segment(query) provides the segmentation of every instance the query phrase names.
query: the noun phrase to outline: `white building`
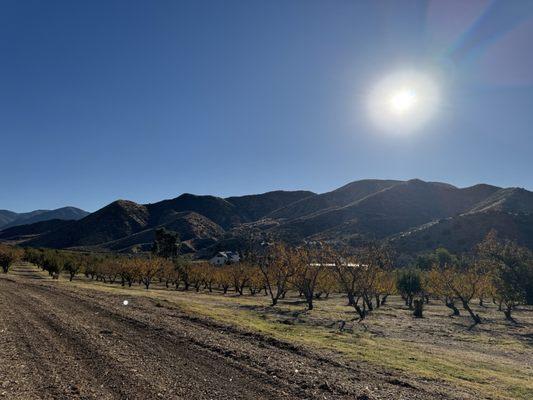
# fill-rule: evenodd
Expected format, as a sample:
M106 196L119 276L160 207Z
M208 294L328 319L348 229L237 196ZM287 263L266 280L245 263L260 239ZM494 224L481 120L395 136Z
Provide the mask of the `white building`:
M219 266L236 263L240 261L240 257L238 253L230 251L225 251L223 252L219 252L213 257L209 260L210 264Z

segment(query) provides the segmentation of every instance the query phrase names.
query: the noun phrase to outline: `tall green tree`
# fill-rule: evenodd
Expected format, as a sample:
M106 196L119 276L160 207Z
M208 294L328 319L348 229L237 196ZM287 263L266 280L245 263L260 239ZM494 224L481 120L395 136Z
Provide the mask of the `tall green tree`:
M422 284L421 274L419 270L411 269L407 269L409 270L404 270L398 273L396 280L396 287L399 293L405 301L406 304L411 310L413 306L413 301L414 297L422 293L423 289Z
M180 253L181 245L180 237L178 233L173 231L170 231L164 228L158 228L155 233L155 239L152 248L152 253L157 256L169 259L176 259Z

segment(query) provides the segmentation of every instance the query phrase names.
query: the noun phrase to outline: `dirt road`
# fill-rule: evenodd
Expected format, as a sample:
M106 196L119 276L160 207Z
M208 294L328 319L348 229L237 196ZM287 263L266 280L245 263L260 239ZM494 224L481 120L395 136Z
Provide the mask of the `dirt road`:
M367 366L344 365L292 345L185 314L176 308L161 305L148 298L135 298L125 307L123 297L94 290L76 288L30 276L22 277L0 276L0 399L284 399L335 399L339 398L362 399L436 399L453 398L447 393L438 394L434 387L430 391L387 372L373 370Z

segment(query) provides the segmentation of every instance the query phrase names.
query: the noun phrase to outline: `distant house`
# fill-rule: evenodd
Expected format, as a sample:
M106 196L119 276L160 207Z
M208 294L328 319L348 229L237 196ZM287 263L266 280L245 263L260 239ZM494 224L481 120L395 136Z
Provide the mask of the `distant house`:
M219 252L213 257L209 260L209 263L213 265L221 266L223 265L236 263L240 261L240 257L238 253L230 251L222 251L224 252Z

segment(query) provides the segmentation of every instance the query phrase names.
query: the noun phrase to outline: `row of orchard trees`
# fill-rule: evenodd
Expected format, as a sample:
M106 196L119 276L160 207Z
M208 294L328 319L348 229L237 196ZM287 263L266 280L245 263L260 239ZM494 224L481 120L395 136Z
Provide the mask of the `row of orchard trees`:
M453 256L442 248L420 265L423 269L397 269L392 251L385 245L374 242L358 248L336 248L326 245L312 245L290 247L282 243L260 244L251 241L241 263L219 267L203 262L194 262L183 257L178 257L176 252L169 257L154 256L95 255L51 250L27 249L23 252L15 248L0 245L0 265L6 273L14 261L22 258L42 268L57 278L61 272L68 273L71 281L78 273L105 283L119 283L124 286L143 285L148 290L154 281L183 290L219 290L225 294L231 289L240 295L265 293L274 307L291 290L297 291L305 300L309 310L313 310L315 298L328 297L330 293L342 293L361 319L365 319L372 310L383 305L390 294L400 294L416 316L422 316L424 304L431 298L440 300L456 315L460 314L459 307L469 314L474 323L481 323L481 318L472 307L473 300L493 299L508 319L512 321L512 311L520 304L533 303L533 260L531 252L512 243L498 241L491 232L472 255Z
M43 249L35 249L27 248L24 254L24 260L33 263L49 273L53 278L58 278L61 273L67 273L71 282L77 274L83 274L88 278L112 284L119 282L123 285L131 286L135 283L143 284L148 290L154 279L169 275L169 271L174 271L174 265L170 260L159 257L130 257L111 254L99 255Z
M269 297L273 306L291 290L297 291L306 301L308 309L313 309L315 299L329 297L329 293L346 293L349 302L363 319L374 307L379 307L394 290L394 278L391 269L392 265L388 249L382 246L372 245L352 252L338 251L326 246L290 247L280 242L270 245L257 247L247 252L242 262L221 267L180 257L165 258L152 255L141 256L107 255L97 255L42 249L25 249L24 259L40 267L56 279L62 272L68 274L72 281L77 274L83 274L88 278L110 284L119 283L123 285L143 284L147 290L154 281L163 283L168 287L212 291L216 288L225 294L231 289L241 296L248 291L252 296L262 292Z
M512 312L517 306L525 304L533 305L533 254L527 249L519 246L515 243L510 241L498 241L494 230L476 247L475 252L456 256L451 254L444 249L439 249L428 258L430 262L425 262L423 270L410 270L400 273L397 277L397 289L410 307L415 297L427 300L431 297L439 299L452 311L452 316L460 315L458 304L469 314L475 324L481 323L482 319L472 308L473 301L478 300L481 307L485 299L491 298L508 320L513 321ZM423 303L417 303L420 307Z

